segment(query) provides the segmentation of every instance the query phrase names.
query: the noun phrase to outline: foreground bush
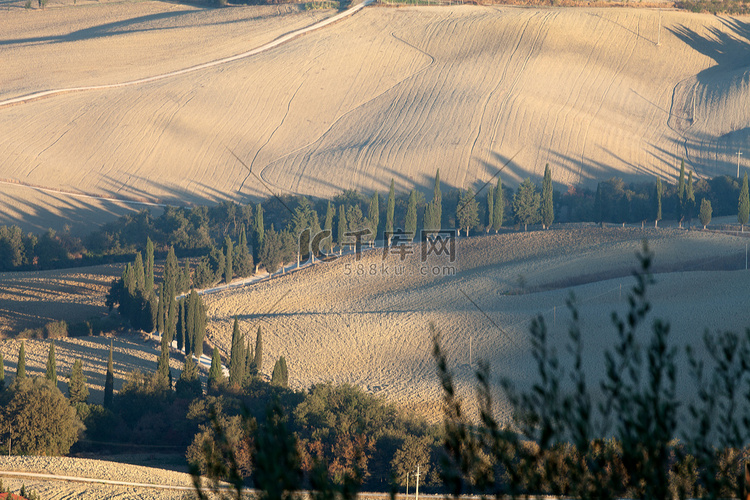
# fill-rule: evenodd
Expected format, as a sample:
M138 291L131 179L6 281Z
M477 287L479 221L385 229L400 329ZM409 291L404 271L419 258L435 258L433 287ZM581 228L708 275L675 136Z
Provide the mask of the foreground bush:
M65 455L77 440L80 432L85 428L76 415L76 411L53 383L41 377L17 379L0 395L0 442L11 445L10 453L24 455Z

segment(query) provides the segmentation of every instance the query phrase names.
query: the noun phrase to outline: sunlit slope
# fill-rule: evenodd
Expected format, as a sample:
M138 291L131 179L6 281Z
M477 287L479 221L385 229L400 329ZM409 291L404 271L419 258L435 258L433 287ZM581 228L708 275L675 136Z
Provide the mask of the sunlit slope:
M655 269L674 272L657 275L657 284L651 292L655 316L672 321L675 345L698 344L705 328L743 331L750 323L746 306L747 273L735 270L744 264L745 241L741 238L693 231L622 229L564 229L474 238L457 242L455 263L430 259L423 267L418 253L402 261L393 254L383 261L381 250L366 254L359 262L350 256L251 287L206 295L209 337L228 355L235 316L243 333L253 342L259 326L263 333L263 372L270 374L279 355L286 357L291 385L297 389L328 380L354 384L438 420L441 391L436 374L429 323L433 322L442 333L441 342L456 373L461 396L473 401L473 369L468 362L489 361L494 374L526 386L536 367L530 351L529 326L532 317L543 313L551 328L550 337L563 356L569 318L564 305L571 292L576 294L580 306L588 373L597 377L603 374L602 348L610 348L616 340L616 331L609 321L612 310L625 311L627 293L635 282L630 276L642 238L647 237L655 254ZM499 410L507 417L507 406L501 404Z
M368 8L352 17L251 58L139 86L68 94L0 109L0 178L94 194L178 204L226 199L245 200L280 192L330 196L348 188L385 191L392 177L400 189L427 188L437 167L449 186L468 187L489 180L508 159L516 155L502 177L512 186L526 176L538 177L549 162L556 182L569 185L613 176L673 176L683 156L699 176L736 173L736 149L746 143L750 126L748 98L748 26L741 20L638 9L534 9L475 7L416 8ZM193 24L185 44L221 46L216 56L251 49L263 37L237 37L237 31L212 29L212 38L198 38ZM121 67L111 74L78 58L66 65L61 86L76 85L76 69L82 83L93 84L92 71L104 84L125 76ZM132 32L107 36L108 43L125 35L130 46L154 44L154 33L145 17ZM264 14L223 21L229 26L262 27L267 34L285 32ZM58 57L53 40L46 51L41 40L30 54L32 66ZM50 80L41 72L24 76L23 89L50 88ZM182 51L178 61L184 66L206 61L207 50L201 49L194 60ZM31 192L3 203L33 206L37 195ZM156 69L152 58L147 72L132 60L134 78ZM289 30L310 23L292 12ZM162 29L164 37L177 37L189 27ZM231 155L229 148L251 168L251 172ZM65 40L69 47L90 42ZM236 45L227 44L227 37L236 37Z

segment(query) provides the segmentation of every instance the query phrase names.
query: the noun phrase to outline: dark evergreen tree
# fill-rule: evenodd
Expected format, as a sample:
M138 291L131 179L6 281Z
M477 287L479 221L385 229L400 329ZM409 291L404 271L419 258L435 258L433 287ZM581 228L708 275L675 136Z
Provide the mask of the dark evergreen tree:
M553 188L550 169L549 168L549 164L546 164L545 169L542 188L541 203L541 219L544 229L548 229L554 220L553 192Z
M486 230L487 234L493 226L494 208L494 189L490 188L487 192L487 210L488 218L487 223Z
M71 404L74 405L77 403L86 403L89 395L89 390L87 386L87 378L83 372L82 362L80 360L76 360L73 365L69 378L68 389L68 397Z
M186 342L186 333L185 310L185 300L181 299L178 303L179 310L179 314L177 328L177 350L182 351L185 346Z
M685 216L686 203L685 196L686 187L685 180L685 166L684 159L682 159L681 162L678 184L677 194L678 200L678 213L679 227L682 228L682 222Z
M346 209L343 204L339 206L339 214L337 228L337 243L339 247L339 254L342 254L344 244L347 242L347 238L345 234L348 230L348 226L346 216Z
M247 244L246 234L244 225L241 226L240 238L238 246L234 250L233 261L234 273L239 277L245 277L253 275L253 259L248 247Z
M385 232L390 235L394 232L394 225L395 203L395 183L393 177L391 181L388 198L386 213L386 223ZM390 241L386 241L385 244L390 245Z
M255 368L258 373L262 373L263 359L263 352L262 333L261 328L262 327L258 326L255 348L254 353L254 362Z
M0 392L1 394L5 387L5 378L4 365L4 361L2 353L0 353Z
M221 280L225 272L226 261L224 252L213 246L209 253L208 258L209 265L211 272L211 285Z
M193 281L194 286L199 289L208 287L212 284L214 280L214 276L211 270L208 257L204 257L200 262L196 269Z
M183 293L189 290L191 285L191 272L189 260L185 258L183 269L180 278L178 290L179 293Z
M417 225L417 193L415 189L412 189L409 196L406 215L404 232L409 238L413 239L416 237Z
M263 213L263 208L259 202L256 207L255 216L255 224L253 236L254 236L253 245L253 257L257 267L260 262L260 253L264 240L265 233Z
M104 395L103 406L106 408L111 409L113 406L114 372L113 367L113 346L111 341L106 375L104 389Z
M369 223L372 234L371 237L374 241L377 237L379 225L379 196L377 190L373 194L369 205L367 219Z
M166 314L165 307L166 303L164 283L159 283L159 299L157 307L157 319L156 328L160 335L164 335L165 329Z
M141 253L137 251L136 256L134 263L133 269L135 280L135 289L142 294L145 294L145 271Z
M51 341L50 344L47 363L46 368L45 378L51 381L56 387L57 383L56 365L55 352L55 346L54 341Z
M502 227L504 220L504 207L505 203L501 178L498 174L497 183L495 188L494 199L494 204L493 227L496 233Z
M245 351L244 353L245 346L244 339L240 331L237 317L235 315L233 327L231 347L230 358L229 375L230 383L241 387L245 379L245 369L247 361Z
M214 347L212 358L211 366L209 371L208 380L208 385L209 391L216 391L220 387L224 380L224 376L221 365L220 353L217 347Z
M423 227L425 232L433 233L438 231L436 219L435 208L432 202L425 204L423 219Z
M528 224L533 224L539 221L540 217L540 195L536 190L534 183L528 177L519 187L517 192L514 196L513 205L519 223L524 224L524 229L526 232Z
M662 219L662 204L663 186L660 178L658 176L656 180L655 191L655 227L658 227L658 221Z
M688 174L688 181L686 191L686 215L690 224L691 224L695 209L695 198L693 185L692 174L692 170Z
M245 350L246 355L245 372L245 379L249 380L257 374L257 369L255 366L255 356L252 344L249 337L247 343Z
M433 206L433 214L434 220L437 230L440 230L442 227L442 198L440 186L440 178L439 169L437 169L435 179L432 202Z
M332 251L333 243L333 221L335 214L335 209L333 204L329 199L327 206L326 214L324 224L324 231L327 231L330 236L324 239L322 243L322 249L325 253L329 253Z
M225 254L225 265L223 273L225 283L231 283L233 276L233 244L231 238L226 235L224 244Z
M705 230L707 225L711 223L710 222L712 217L712 209L711 202L703 197L700 208L699 218L704 230Z
M468 236L470 230L479 224L478 209L478 203L474 192L472 188L469 188L461 193L457 207L457 223L459 230L459 234L461 228L465 228L466 234Z
M145 289L147 293L153 292L154 286L154 248L152 240L147 236L146 250L145 275Z
M165 288L165 295L168 301L172 299L176 296L180 278L180 271L177 259L174 251L174 247L170 246L165 263L163 283Z
M23 340L19 350L17 366L16 375L16 379L21 380L26 379L25 358L25 343Z
M175 385L175 390L178 397L186 398L190 399L203 396L202 385L199 378L198 368L192 356L186 356L182 372Z
M297 252L295 252L299 262L306 262L310 257L310 245L312 237L320 231L319 222L317 213L311 206L307 198L301 197L299 203L294 212L292 220L292 233L297 244Z
M741 232L744 232L744 225L746 225L750 216L750 193L748 187L748 177L745 171L743 178L738 204L738 221L741 225Z
M594 220L598 223L603 224L604 220L604 203L601 182L597 184L597 189L594 202Z
M288 387L288 375L287 371L286 364L284 357L282 355L276 362L273 369L271 379L271 385L282 387Z
M156 372L162 380L167 381L169 377L170 372L169 367L169 345L167 342L167 337L163 335L161 343L161 348L157 363L157 368Z

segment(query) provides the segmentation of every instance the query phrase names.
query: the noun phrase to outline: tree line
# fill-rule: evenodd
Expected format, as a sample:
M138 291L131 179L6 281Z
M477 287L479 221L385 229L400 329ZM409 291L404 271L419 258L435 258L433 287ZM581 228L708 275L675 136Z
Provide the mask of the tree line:
M736 215L744 230L745 223L743 203L747 204L745 180L726 176L694 180L692 172L686 172L682 161L678 180L674 185L657 178L652 182L626 183L618 176L598 183L595 191L572 185L564 193L553 188L550 168L547 164L539 187L528 177L514 191L503 185L499 174L477 192L472 189L452 189L443 195L438 170L430 201L420 190L413 189L408 193L396 193L393 179L385 200L375 191L370 197L349 189L329 200L290 196L271 198L256 204L221 203L215 206L169 207L157 218L147 210L122 217L97 229L84 238L77 238L65 231L57 233L51 230L39 235L24 233L16 226L0 226L0 270L44 269L133 258L136 252L147 252L143 242L151 239L155 254L161 258L169 257L170 249L182 257L202 257L193 275L193 286L203 288L231 276L248 276L261 267L274 273L282 264L294 261L300 246L299 235L307 228L312 236L321 230L331 231L331 238L323 242L323 250L354 244L346 234L370 230L364 241L379 239L399 228L414 236L421 230L432 231L455 228L466 235L499 230L510 225L523 228L540 223L544 229L555 221L566 222L634 223L670 219L689 222L696 218L710 222L709 213L714 216Z

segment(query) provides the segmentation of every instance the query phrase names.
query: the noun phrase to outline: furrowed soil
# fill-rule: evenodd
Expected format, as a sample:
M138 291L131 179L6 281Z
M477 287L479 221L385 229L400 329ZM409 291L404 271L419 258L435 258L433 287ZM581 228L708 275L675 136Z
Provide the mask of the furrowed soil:
M398 190L427 189L438 167L446 187L479 187L502 169L505 182L512 187L528 176L538 180L548 162L558 186L587 184L616 175L629 180L674 179L682 157L697 176L736 175L737 152L750 138L750 111L747 105L748 19L629 8L521 8L501 6L468 6L389 8L375 5L331 25L254 56L170 78L132 86L76 92L0 108L0 179L9 181L0 192L0 223L17 223L34 230L71 223L75 231L145 206L77 197L72 194L114 197L124 200L181 205L225 200L248 201L282 193L332 197L343 189L386 192L392 177ZM62 3L46 10L26 9L11 1L3 15L0 100L49 89L119 83L188 67L240 53L334 14L333 10L304 10L298 6L239 6L223 9L155 2L71 5ZM40 192L33 187L51 188L62 192Z

